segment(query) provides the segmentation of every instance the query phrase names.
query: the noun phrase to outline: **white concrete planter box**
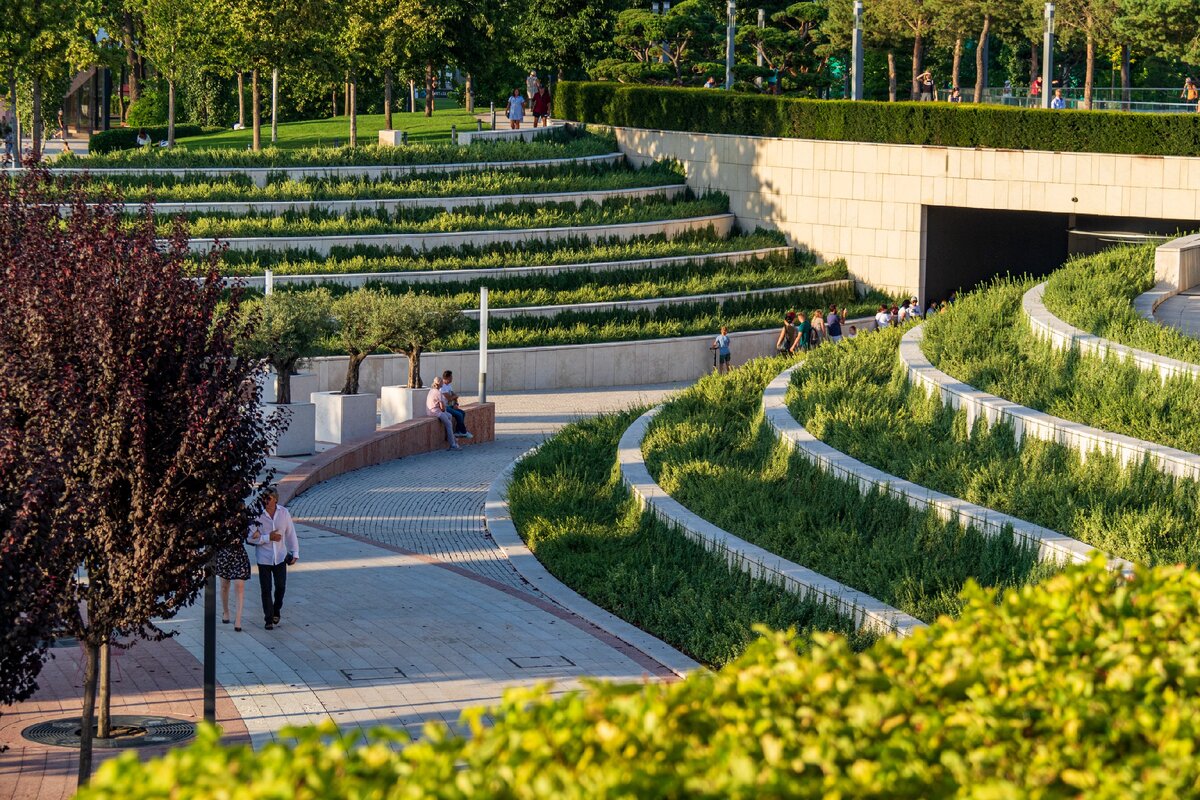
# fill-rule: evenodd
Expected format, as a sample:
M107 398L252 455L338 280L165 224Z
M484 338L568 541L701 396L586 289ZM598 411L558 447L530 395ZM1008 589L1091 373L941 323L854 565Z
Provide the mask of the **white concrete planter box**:
M381 146L400 146L403 142L404 136L404 132L400 130L391 130L383 129L378 132L378 144Z
M300 372L290 376L291 399L304 401L314 392L319 391L320 376L314 372ZM276 374L272 369L262 376L262 404L276 404Z
M271 452L272 456L288 456L309 455L315 452L315 430L316 408L312 402L284 404L265 404L261 407L264 418L269 420L281 414L291 415L287 425Z
M346 395L336 392L314 392L309 396L316 408L316 440L338 444L368 437L376 431L376 396L372 394L360 394Z
M428 388L414 389L405 386L381 386L380 427L386 427L423 416L424 412L423 401L428 392Z

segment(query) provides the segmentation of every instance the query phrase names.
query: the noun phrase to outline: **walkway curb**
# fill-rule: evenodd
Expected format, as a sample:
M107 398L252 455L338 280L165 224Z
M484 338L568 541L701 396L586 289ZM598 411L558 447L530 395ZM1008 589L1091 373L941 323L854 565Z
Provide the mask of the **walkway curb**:
M522 540L510 516L506 493L514 469L522 460L536 451L536 446L520 456L508 465L491 483L486 497L484 515L486 528L520 576L552 601L658 662L678 676L683 677L702 666L674 648L589 601L554 577L541 563Z

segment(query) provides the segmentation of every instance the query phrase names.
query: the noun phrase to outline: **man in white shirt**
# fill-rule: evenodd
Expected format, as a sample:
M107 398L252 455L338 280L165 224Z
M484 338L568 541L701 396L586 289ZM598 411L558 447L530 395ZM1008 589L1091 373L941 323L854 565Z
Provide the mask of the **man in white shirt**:
M440 391L445 410L450 414L454 422L454 437L471 439L474 435L467 431L465 424L465 412L459 408L459 397L455 392L452 385L453 375L452 370L445 370L442 375L442 383Z
M909 319L920 319L922 315L921 313L919 301L917 297L913 297L910 301L908 316Z
M875 316L875 326L876 330L881 330L891 326L891 315L886 305L881 305Z
M279 624L286 585L288 564L295 564L299 557L298 537L288 509L278 504L277 490L270 489L264 498L262 511L253 524L247 537L247 542L255 547L266 630L270 630Z

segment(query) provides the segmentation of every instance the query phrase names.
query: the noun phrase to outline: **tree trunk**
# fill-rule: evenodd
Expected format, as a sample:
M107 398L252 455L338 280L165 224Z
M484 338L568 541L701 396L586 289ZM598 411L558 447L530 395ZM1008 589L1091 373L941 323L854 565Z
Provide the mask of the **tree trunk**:
M888 75L889 81L888 85L889 97L889 102L895 102L897 98L897 75L895 54L893 50L887 50Z
M409 368L408 387L418 389L423 388L420 371L420 361L422 349L419 345L406 352L408 358Z
M257 152L261 150L261 95L258 69L254 68L251 73L252 113L252 149Z
M1121 46L1121 77L1122 101L1128 104L1131 100L1131 52L1130 45L1126 44Z
M350 147L357 147L358 142L357 129L356 86L356 80L352 79L349 84L350 115L349 134L349 143Z
M426 62L425 79L426 94L425 103L425 116L432 117L435 106L435 102L433 92L433 75L432 62Z
M976 78L973 102L981 104L987 84L987 65L986 54L991 21L990 15L985 15L980 35L976 49Z
M338 114L337 88L336 83L332 85L331 95L332 99L332 111L331 118L336 118Z
M1030 71L1030 84L1031 88L1036 79L1040 74L1040 69L1039 46L1036 42L1031 42Z
M341 391L342 395L351 395L359 393L359 385L360 369L363 362L367 356L367 353L351 353L348 358L346 377L344 384Z
M13 118L13 127L14 149L12 166L20 166L21 162L23 133L21 128L17 94L17 81L15 67L9 66L9 100Z
M465 90L464 95L466 113L470 114L474 114L474 96L473 79L472 74L468 72L466 75Z
M292 370L292 363L287 362L285 363L273 363L272 366L276 374L276 403L283 405L291 404L290 377Z
M245 129L245 107L244 84L244 72L240 71L237 74L238 117L238 121L241 128Z
M347 70L344 74L343 97L343 116L349 116L350 112L350 88L349 73Z
M32 90L32 101L31 105L32 113L32 157L35 162L41 161L42 143L41 78L35 73L31 76Z
M272 73L271 96L271 141L274 145L277 141L278 111L278 81L279 71L277 67L272 67Z
M919 88L917 76L921 74L922 70L922 61L923 43L921 35L917 34L914 39L912 61L911 90L911 99L915 100L919 99Z
M385 130L394 130L393 125L392 107L393 97L393 75L391 69L386 69L384 77L384 102Z
M107 739L111 737L111 651L109 642L107 640L99 647L98 668L98 691L99 695L97 716L96 737L102 739Z
M1092 105L1095 71L1095 37L1089 32L1086 39L1086 65L1084 95L1084 108L1090 110Z
M963 41L962 37L957 37L954 45L952 65L952 73L951 88L960 88L960 74L963 46ZM977 46L977 53L979 49Z
M167 134L168 147L173 147L175 143L175 125L176 103L176 91L175 82L172 80L168 82L168 136Z
M123 20L124 24L123 41L126 53L126 61L128 74L129 96L129 102L131 106L140 96L140 89L137 58L133 44L135 37L133 14L125 13Z
M92 771L92 747L95 718L95 705L98 676L98 648L84 637L80 637L85 654L85 668L81 716L79 765L78 772L78 785L81 789L89 782Z
M119 88L124 85L127 79L127 67L123 64L119 77L117 87L116 98L118 106L119 115L119 119L122 123L126 120L127 108L124 98L124 94Z

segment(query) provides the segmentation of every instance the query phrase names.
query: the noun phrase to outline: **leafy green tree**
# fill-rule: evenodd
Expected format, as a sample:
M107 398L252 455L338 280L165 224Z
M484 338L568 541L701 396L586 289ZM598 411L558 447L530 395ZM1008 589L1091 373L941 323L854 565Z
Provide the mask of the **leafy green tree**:
M1084 108L1091 108L1095 76L1095 69L1097 48L1106 49L1119 44L1116 25L1119 14L1119 0L1059 0L1056 4L1056 30L1060 40L1067 44L1082 40L1086 54L1084 89Z
M531 0L517 22L515 39L518 47L518 62L521 66L556 75L558 80L581 78L587 69L613 52L618 14L625 5L619 0Z
M174 146L178 85L187 73L200 71L204 66L216 63L219 59L216 42L224 31L220 14L213 12L220 8L208 0L130 0L143 23L138 45L141 53L152 62L168 88L167 114L168 146Z
M1200 66L1200 26L1198 22L1196 4L1191 0L1121 0L1114 26L1118 38L1125 42L1135 44L1145 52L1181 61L1189 65Z
M767 18L767 24L761 29L755 24L741 25L738 30L737 41L754 51L761 46L766 67L770 70L798 79L802 76L810 77L824 68L827 60L817 55L817 48L821 40L821 27L828 15L828 10L823 3L812 0L804 0L770 12Z
M876 0L872 5L876 10L876 22L900 41L911 42L912 50L911 79L911 99L917 99L919 91L917 78L922 72L925 43L933 28L934 16L930 0ZM894 59L890 59L890 67L894 69Z
M389 324L392 328L392 334L383 345L390 350L403 353L408 357L409 372L408 387L413 388L423 388L420 369L421 355L434 341L456 331L462 326L465 319L451 299L410 292L395 297L397 304L388 314L394 314Z
M336 339L349 356L346 377L341 394L358 394L361 364L368 355L399 339L406 331L410 318L400 297L380 289L361 289L336 298L331 308L333 318L337 326Z
M330 312L332 300L329 290L322 288L301 292L274 292L261 300L247 304L244 319L248 325L247 335L239 342L239 353L245 357L270 364L276 375L276 403L287 404L291 403L290 377L299 362L315 354L318 342L335 330Z

